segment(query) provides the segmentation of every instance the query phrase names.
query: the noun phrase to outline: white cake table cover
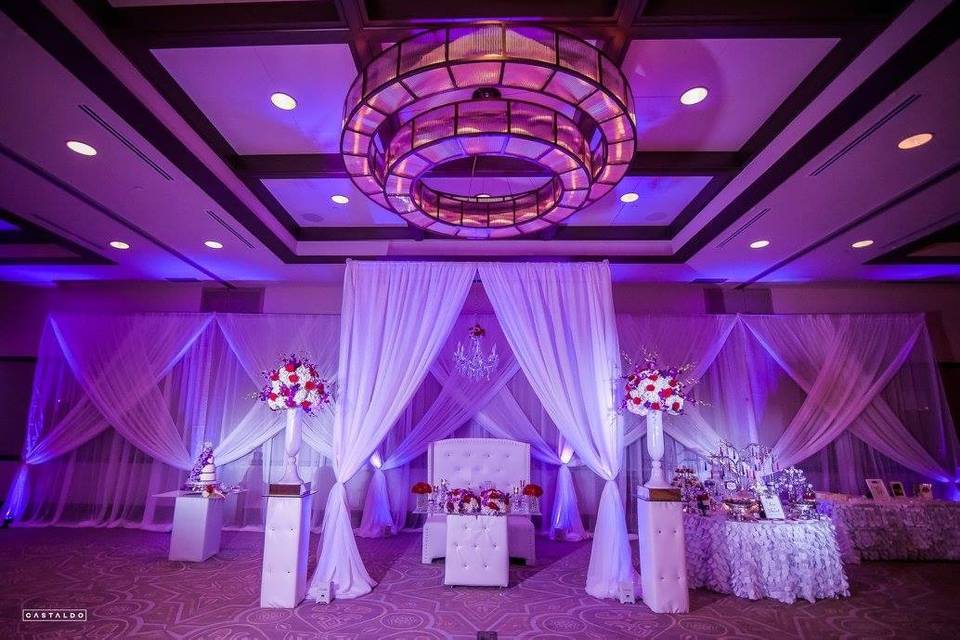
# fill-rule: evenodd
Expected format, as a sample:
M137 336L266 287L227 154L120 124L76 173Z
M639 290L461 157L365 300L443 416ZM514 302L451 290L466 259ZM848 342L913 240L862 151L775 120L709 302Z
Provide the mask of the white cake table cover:
M960 560L960 502L930 501L906 498L881 501L858 498L844 501L818 500L818 511L829 516L835 525L844 562L855 563L865 560Z
M705 517L693 514L684 514L684 524L689 588L704 587L714 591L751 599L771 598L790 604L799 598L811 601L849 595L849 584L841 560L834 528L830 520L735 522L722 517Z

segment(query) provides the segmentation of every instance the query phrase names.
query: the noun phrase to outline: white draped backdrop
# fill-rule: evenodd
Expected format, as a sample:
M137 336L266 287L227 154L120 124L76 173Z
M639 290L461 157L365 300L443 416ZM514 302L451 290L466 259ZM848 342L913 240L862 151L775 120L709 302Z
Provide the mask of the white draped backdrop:
M695 362L695 395L708 404L665 420L667 470L680 463L694 464L723 437L737 444L760 442L774 447L784 462L799 464L818 488L863 494L865 477L935 483L935 493L953 499L958 476L958 446L922 315L685 316L613 315L605 265L480 265L478 270L496 315L460 313L478 265L414 263L350 263L342 315L217 314L51 315L42 336L21 466L4 504L4 513L18 525L127 526L169 530L173 503L153 495L179 487L203 441L213 441L221 478L246 490L229 498L225 513L228 528L262 528L264 485L283 474L282 419L251 399L279 352L308 352L325 376L337 382L337 411L325 410L305 421L301 473L316 484L313 525L325 530L317 576L337 582L340 597L365 593L372 587L352 535L376 536L418 524L408 487L426 476L424 451L431 440L486 433L530 442L535 481L546 489L541 530L575 540L594 534L604 542L590 564L588 590L608 597L631 572L625 532L634 526L634 491L647 475L643 420L609 411L619 350L637 357L643 348L658 352L663 363ZM477 320L487 329L486 349L497 343L501 363L490 381L469 382L454 372L451 353Z

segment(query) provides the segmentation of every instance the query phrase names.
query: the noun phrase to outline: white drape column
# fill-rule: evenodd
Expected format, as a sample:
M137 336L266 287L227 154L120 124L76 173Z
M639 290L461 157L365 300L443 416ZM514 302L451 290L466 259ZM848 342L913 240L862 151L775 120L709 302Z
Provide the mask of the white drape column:
M362 466L380 443L420 384L445 341L460 312L476 271L474 263L364 262L348 261L345 274L341 318L338 398L333 433L333 466L336 482L330 492L325 510L317 568L308 595L316 599L318 589L332 583L336 598L354 598L369 592L375 584L363 566L352 530L344 485Z
M621 583L632 583L635 575L631 563L623 500L616 481L622 465L623 451L622 421L615 408L614 389L619 372L620 357L608 263L565 264L561 263L530 264L482 263L478 268L486 290L512 350L526 376L554 423L585 464L606 481L601 496L585 590L596 597L617 597Z

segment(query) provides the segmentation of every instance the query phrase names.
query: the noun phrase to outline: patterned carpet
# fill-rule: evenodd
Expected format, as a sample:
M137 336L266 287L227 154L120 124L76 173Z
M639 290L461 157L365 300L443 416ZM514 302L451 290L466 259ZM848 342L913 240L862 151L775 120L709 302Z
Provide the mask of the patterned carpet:
M235 640L270 638L377 639L475 638L477 630L497 630L500 639L736 638L789 640L795 638L957 638L960 625L960 585L954 563L870 563L850 568L852 598L788 605L768 600L753 602L703 591L692 592L692 613L685 615L655 615L643 605L625 606L588 597L582 592L590 543L558 543L538 539L538 567L512 566L510 587L504 590L441 587L442 564L420 565L418 534L404 534L387 540L358 540L370 574L381 583L370 596L325 606L308 603L292 611L258 609L261 535L225 532L221 554L201 564L166 561L168 534L116 529L106 530L49 528L0 530L0 638L169 638ZM19 623L21 607L65 607L89 609L88 623Z

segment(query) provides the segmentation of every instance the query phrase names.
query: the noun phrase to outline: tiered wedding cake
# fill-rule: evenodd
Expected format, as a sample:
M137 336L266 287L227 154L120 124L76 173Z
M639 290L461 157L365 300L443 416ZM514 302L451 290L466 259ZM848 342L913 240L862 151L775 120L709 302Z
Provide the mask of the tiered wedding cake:
M217 484L217 474L213 456L211 455L207 460L207 461L201 469L197 482L202 485Z

